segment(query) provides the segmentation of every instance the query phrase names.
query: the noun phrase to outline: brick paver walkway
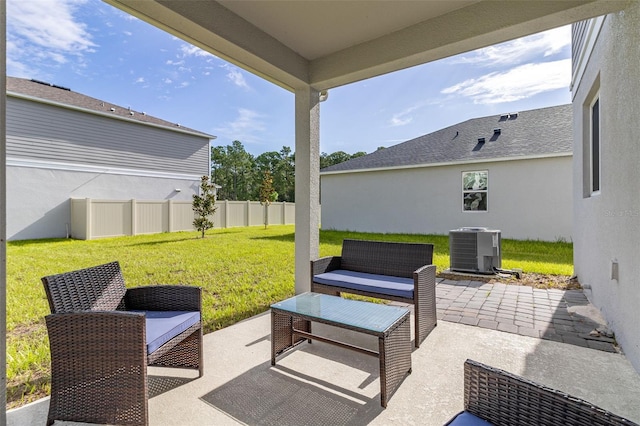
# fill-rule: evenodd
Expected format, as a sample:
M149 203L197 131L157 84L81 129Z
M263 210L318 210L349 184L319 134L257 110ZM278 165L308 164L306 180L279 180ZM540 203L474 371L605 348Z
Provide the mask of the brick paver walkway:
M593 330L602 325L588 317L572 312L571 307L589 305L589 301L581 290L536 289L532 287L464 280L460 281L438 278L436 293L438 319L448 321L566 343L609 352L618 352L612 338L589 335Z

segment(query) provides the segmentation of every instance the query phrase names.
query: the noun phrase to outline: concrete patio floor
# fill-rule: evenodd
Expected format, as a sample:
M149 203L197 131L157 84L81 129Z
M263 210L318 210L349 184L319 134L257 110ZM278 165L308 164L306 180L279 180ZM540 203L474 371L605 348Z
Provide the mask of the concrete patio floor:
M300 345L298 349L278 359L276 367L270 366L270 316L268 312L204 336L205 375L199 379L190 379L192 372L150 368L150 425L400 425L442 425L463 407L463 362L469 358L506 370L571 394L636 422L640 422L640 378L623 355L569 344L474 326L440 320L436 328L412 355L412 371L384 409L380 407L378 359L318 342ZM7 413L9 426L45 424L48 398ZM375 348L376 341L367 336L354 335L350 340ZM337 337L344 331L325 328L326 333Z

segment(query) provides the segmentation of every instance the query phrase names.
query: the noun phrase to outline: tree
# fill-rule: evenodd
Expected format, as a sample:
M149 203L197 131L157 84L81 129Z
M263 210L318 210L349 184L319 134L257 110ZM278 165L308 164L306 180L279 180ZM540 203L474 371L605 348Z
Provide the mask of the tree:
M237 200L250 200L257 196L257 185L254 184L255 178L255 160L253 156L245 150L241 142L236 140L231 145L214 147L212 149L211 162L212 160L212 177L217 184L222 186L222 189L218 195L220 199Z
M256 174L255 182L262 182L263 175L265 171L269 171L273 179L273 185L274 189L278 194L278 201L293 202L295 198L295 187L294 182L295 178L294 165L294 160L289 147L284 146L280 152L272 151L261 154L255 158Z
M290 202L295 202L295 159L289 147L284 146L279 153L279 161L277 167L277 173L275 177L275 186L279 194L279 201Z
M200 190L200 194L194 194L193 197L192 208L196 217L193 222L194 227L201 232L202 238L205 238L205 231L214 227L213 221L208 218L215 213L217 208L215 205L215 185L211 183L208 176L205 175L201 177Z
M320 167L321 169L344 162L354 158L357 158L367 154L363 152L359 152L351 155L343 151L338 151L330 154L322 153L320 157Z
M273 185L273 179L270 171L266 170L264 173L262 181L260 188L259 195L260 202L264 207L264 224L266 229L268 225L268 209L269 205L277 199L278 193L274 190Z

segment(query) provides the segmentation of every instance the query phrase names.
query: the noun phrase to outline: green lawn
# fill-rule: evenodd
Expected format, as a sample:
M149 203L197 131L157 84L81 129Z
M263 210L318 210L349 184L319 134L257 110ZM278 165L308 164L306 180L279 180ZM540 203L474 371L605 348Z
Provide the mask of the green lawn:
M270 226L267 230L262 227L236 228L208 231L206 239L200 239L197 232L181 232L86 241L66 240L36 240L7 243L7 393L8 407L15 407L45 395L49 388L49 355L44 316L50 312L39 277L119 260L128 286L183 283L203 287L203 317L205 334L267 310L271 304L294 294L294 226ZM572 244L503 240L503 268L520 268L527 272L564 275L572 275ZM368 234L332 231L321 231L320 256L339 254L343 237L395 241L429 242L435 245L434 262L440 271L449 266L448 236L417 235Z

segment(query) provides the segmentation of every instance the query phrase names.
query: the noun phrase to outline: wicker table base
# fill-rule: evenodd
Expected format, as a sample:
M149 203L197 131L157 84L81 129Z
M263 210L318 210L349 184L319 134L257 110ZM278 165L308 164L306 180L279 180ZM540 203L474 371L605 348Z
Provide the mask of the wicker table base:
M315 340L350 349L365 354L375 356L379 359L381 394L381 406L386 407L388 401L411 371L411 350L410 315L408 309L340 298L335 296L305 293L271 306L272 318L272 347L271 364L275 365L276 357L292 349L306 340ZM326 324L353 331L378 336L378 351L374 351L324 337L311 333L311 321ZM380 321L376 321L376 313L389 314L389 308L400 310L396 312L396 317ZM330 314L324 315L319 299L330 305ZM309 306L310 297L314 302L318 302L314 309L297 309L301 306ZM368 325L374 323L378 328L374 329ZM296 309L290 309L295 305ZM285 306L286 301L289 305Z

